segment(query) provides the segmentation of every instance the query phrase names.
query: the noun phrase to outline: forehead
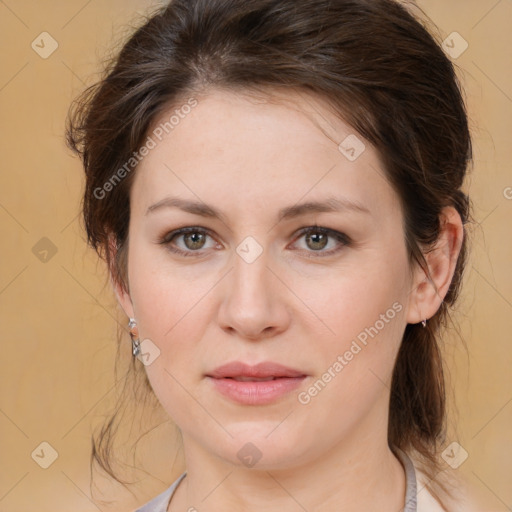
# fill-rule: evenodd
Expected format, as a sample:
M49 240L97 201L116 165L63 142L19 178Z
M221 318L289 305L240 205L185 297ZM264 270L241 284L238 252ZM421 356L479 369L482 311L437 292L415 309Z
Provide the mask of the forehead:
M195 107L180 110L180 105L175 105L154 121L148 133L154 144L137 168L132 190L132 206L142 214L150 205L164 198L166 193L208 202L216 201L219 205L239 210L251 207L262 208L296 202L301 198L314 200L336 192L354 201L371 205L376 212L396 207L397 199L386 178L376 150L329 108L328 104L317 97L301 92L274 92L270 95L219 90L212 90L207 94L195 97Z

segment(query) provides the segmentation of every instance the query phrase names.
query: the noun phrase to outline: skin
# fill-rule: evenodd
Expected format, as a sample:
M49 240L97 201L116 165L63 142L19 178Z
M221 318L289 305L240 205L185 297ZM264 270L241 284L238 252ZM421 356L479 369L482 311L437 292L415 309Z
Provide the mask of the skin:
M337 144L355 131L336 116L319 98L297 92L265 97L214 89L198 98L198 105L139 163L131 191L128 261L129 292L113 281L118 301L128 316L136 318L141 340L150 339L161 353L145 370L159 401L182 432L187 474L172 499L169 510L234 511L346 511L377 510L395 512L404 506L405 482L403 467L387 446L389 390L394 362L407 323L417 323L437 312L452 278L463 234L460 218L453 208L443 210L444 227L436 249L427 255L432 280L418 267L409 265L402 225L403 217L397 194L387 181L377 151L365 140L366 150L352 163L338 149ZM301 388L268 405L238 405L218 393L204 374L234 359L251 364L271 360L300 370L308 375ZM298 402L298 393L311 387L366 328L372 326L396 303L402 307L351 361L306 405ZM368 211L311 212L278 222L279 209L307 201L322 200L329 196L343 197L364 206ZM148 207L171 195L212 205L223 213L223 220L208 218L173 208L159 208L147 214ZM171 245L193 254L189 257L176 254L158 242L169 232L189 225L209 231L203 242L178 235ZM298 232L302 228L316 225L345 233L352 241L344 245L330 235L326 246ZM235 250L248 235L254 238L264 251L253 263L246 262ZM250 469L236 455L248 441L261 451L261 459ZM340 249L332 255L321 256L331 249Z

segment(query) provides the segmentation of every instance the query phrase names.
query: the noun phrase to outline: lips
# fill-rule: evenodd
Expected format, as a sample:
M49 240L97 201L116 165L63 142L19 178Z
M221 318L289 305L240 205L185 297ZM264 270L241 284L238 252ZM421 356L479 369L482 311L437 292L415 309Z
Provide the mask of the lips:
M238 404L252 406L269 405L289 395L301 385L308 376L303 372L272 362L265 362L252 366L239 362L232 362L217 368L204 377L213 385L213 389L229 400Z
M268 381L280 378L297 378L307 376L304 372L272 362L263 362L253 366L244 363L239 361L236 361L220 366L206 376L217 379L230 378L241 382L262 381Z

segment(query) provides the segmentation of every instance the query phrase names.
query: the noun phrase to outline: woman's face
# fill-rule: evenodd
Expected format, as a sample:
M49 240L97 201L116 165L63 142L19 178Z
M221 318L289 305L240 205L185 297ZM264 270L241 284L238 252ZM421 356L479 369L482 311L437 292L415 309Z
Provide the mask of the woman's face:
M412 286L398 197L387 181L376 151L367 141L355 138L354 131L311 96L290 94L280 102L266 102L231 92L213 90L190 108L175 107L155 123L147 143L149 150L137 168L131 192L128 262L129 295L117 295L127 314L136 318L144 348L147 376L163 407L182 431L185 446L237 464L256 461L261 468L286 468L327 454L345 439L385 442L392 368L412 305ZM278 379L269 381L211 377L219 366L238 361L250 366L265 362L280 364L296 372L284 378L285 371L267 368ZM176 108L180 115L162 129ZM316 123L320 124L336 142L329 139ZM191 231L173 236L182 227Z

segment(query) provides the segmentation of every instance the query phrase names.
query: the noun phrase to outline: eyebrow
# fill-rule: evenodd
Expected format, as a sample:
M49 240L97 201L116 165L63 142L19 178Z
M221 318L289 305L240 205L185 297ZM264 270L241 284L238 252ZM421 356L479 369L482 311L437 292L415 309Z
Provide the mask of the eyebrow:
M279 212L277 218L278 221L286 220L300 216L309 213L315 213L349 211L370 214L370 212L365 206L358 202L345 198L329 197L322 201L311 201L282 208ZM178 208L189 213L204 217L215 218L225 222L226 218L221 212L212 206L205 203L188 200L177 197L167 197L148 207L145 214L147 215L163 208Z

